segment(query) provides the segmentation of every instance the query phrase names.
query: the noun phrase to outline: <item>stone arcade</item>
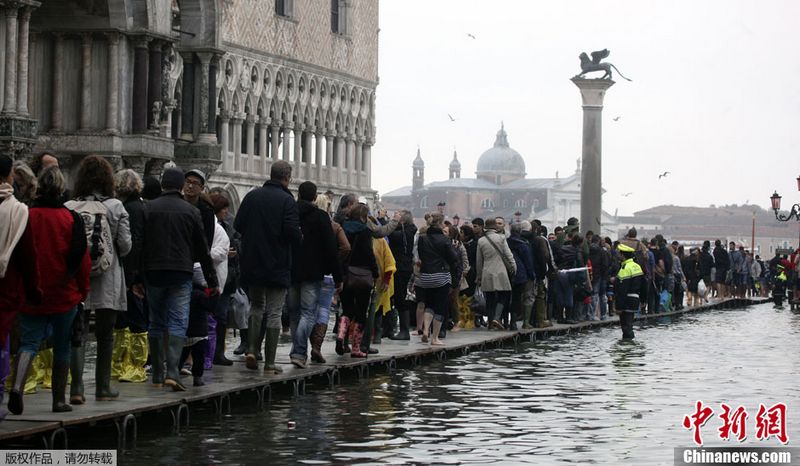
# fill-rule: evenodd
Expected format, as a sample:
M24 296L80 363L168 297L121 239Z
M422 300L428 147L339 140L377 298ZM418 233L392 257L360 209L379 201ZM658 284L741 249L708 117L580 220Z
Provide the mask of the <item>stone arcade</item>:
M211 173L211 186L223 186L236 205L243 195L267 179L272 161L280 159L292 162L294 180L311 180L339 195L348 190L371 198L375 192L370 188L371 148L375 141L375 90L377 85L378 2L367 0L275 0L256 2L229 0L50 0L45 2L0 0L0 47L4 52L0 70L0 145L19 159L41 152L56 153L67 176L81 158L92 153L106 156L116 168L130 167L144 174L158 174L166 161L173 161L183 168L196 167Z

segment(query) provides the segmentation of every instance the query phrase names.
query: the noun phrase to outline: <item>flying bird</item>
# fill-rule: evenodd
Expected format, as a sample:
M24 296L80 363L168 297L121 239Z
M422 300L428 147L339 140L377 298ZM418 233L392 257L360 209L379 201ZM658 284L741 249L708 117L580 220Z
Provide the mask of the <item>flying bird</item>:
M659 179L667 177L670 173L669 171L665 171L664 173L659 175Z
M473 39L477 39L476 38L473 34L469 33L466 34L466 35L471 38Z
M456 120L453 116L448 113L449 114L447 114L451 122L455 122Z
M616 116L618 117L614 117L613 120L614 122L615 120L615 122L620 120L621 118L621 116Z
M628 197L634 193L631 192L626 193L622 194L622 197Z

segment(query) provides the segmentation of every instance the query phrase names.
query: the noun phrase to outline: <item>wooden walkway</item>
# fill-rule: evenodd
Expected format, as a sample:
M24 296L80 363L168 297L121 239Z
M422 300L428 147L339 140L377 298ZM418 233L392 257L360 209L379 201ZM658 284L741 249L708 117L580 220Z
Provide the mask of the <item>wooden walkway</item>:
M444 347L432 347L419 343L419 339L413 336L411 341L393 341L385 338L379 346L380 354L364 359L355 359L347 355L339 356L334 353L330 333L323 348L327 364L311 364L305 369L298 369L290 364L288 356L289 343L280 344L278 361L284 370L282 375L263 375L261 369L254 371L245 368L242 360L229 367L216 366L204 375L207 384L202 387L189 387L187 392L175 392L151 387L149 383L113 383L120 392L118 401L94 402L94 382L91 374L85 374L87 403L67 413L51 413L51 391L40 389L38 393L24 396L25 412L20 416L9 414L0 425L0 449L10 441L41 439L43 448L68 448L68 433L103 423L116 426L118 450L135 446L137 431L136 419L144 414L169 410L175 430L188 424L190 407L198 403L213 403L218 414L229 413L232 396L248 392L255 394L259 410L271 399L273 387L288 386L295 395L303 394L307 383L319 383L331 386L341 382L342 372L355 373L360 380L376 370L393 371L401 364L406 367L415 367L430 359L443 360L451 357L522 341L531 342L548 337L617 324L619 318L613 317L604 321L593 321L567 325L558 324L548 328L516 331L489 331L483 330L448 332ZM639 320L654 319L716 309L740 307L765 302L767 299L729 299L698 307L667 313L639 316Z

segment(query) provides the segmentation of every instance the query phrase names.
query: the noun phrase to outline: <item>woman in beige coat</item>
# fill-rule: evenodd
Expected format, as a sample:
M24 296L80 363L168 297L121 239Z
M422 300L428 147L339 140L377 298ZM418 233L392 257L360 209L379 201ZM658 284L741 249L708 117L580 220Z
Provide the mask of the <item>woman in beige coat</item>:
M503 330L501 319L504 311L510 309L510 301L512 285L509 273L513 276L516 272L516 264L504 234L500 233L504 231L504 221L500 219L488 219L485 224L485 235L479 239L476 258L476 285L485 293L487 314L491 322L489 328L493 330Z

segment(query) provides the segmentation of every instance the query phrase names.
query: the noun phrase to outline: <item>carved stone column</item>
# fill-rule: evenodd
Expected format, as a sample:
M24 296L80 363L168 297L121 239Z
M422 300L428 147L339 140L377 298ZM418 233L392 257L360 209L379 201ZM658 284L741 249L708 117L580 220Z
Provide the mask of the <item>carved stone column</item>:
M133 88L132 109L132 129L134 133L144 133L147 129L148 114L150 113L148 109L148 46L149 38L145 37L136 38L135 46Z
M335 178L334 171L334 141L335 133L331 132L325 133L326 147L326 156L327 178L328 183L335 183L337 179Z
M362 150L364 139L363 137L359 137L354 141L355 155L355 162L354 166L351 170L353 174L355 181L355 186L362 187L363 158Z
M270 127L271 133L271 143L270 158L274 160L279 160L280 131L280 127L282 123L280 120L273 120Z
M298 167L294 170L295 176L302 177L302 162L303 164L302 151L303 127L302 123L296 123L293 130L294 138L294 143L293 158L295 163L295 167Z
M119 83L119 34L115 32L107 33L108 41L108 89L107 91L108 99L106 121L106 131L113 133L118 133Z
M289 135L293 126L291 122L287 122L282 129L282 159L287 162L291 163L290 154Z
M183 61L182 90L182 95L181 110L182 118L180 132L181 130L181 139L188 141L194 140L194 102L195 96L194 87L195 69L193 59L194 54L190 52L182 54Z
M268 155L268 147L267 143L268 135L267 129L270 122L270 117L262 117L259 121L259 156L258 173L262 175L266 175L266 163Z
M16 111L17 65L18 37L18 6L13 4L4 9L4 15L6 23L5 64L4 101L2 111L3 114L14 114Z
M325 138L322 133L322 131L318 131L314 136L315 140L314 162L316 166L315 169L315 179L317 183L323 182L323 162L324 164L323 151L324 149L323 142Z
M355 142L353 134L348 134L346 141L346 154L347 164L346 168L347 174L347 184L352 187L356 185L355 180Z
M364 170L366 173L366 188L371 188L371 149L374 143L374 140L368 137L364 144L363 148Z
M28 116L28 86L29 74L28 70L29 58L29 25L31 14L31 8L27 7L22 9L22 14L20 15L18 36L19 44L18 71L18 86L17 113L22 116Z
M54 46L53 83L52 92L53 98L51 120L51 131L57 133L62 131L63 100L64 78L64 42L62 34L56 33L54 36Z
M159 112L154 111L157 102L159 102L159 106L165 104L162 100L162 43L159 41L153 41L149 51L149 63L147 109L149 128L158 130L160 121Z
M82 79L81 96L81 101L80 120L79 131L90 131L92 106L91 97L92 84L91 80L92 62L92 52L93 38L91 33L82 33L81 52Z
M236 113L231 120L233 127L233 162L234 160L233 168L236 173L242 171L241 161L242 155L241 146L242 148L242 123L245 115L241 113Z
M249 113L246 117L247 133L246 144L247 158L248 164L242 168L244 172L249 172L255 170L255 156L256 158L255 149L255 126L256 116Z
M200 75L199 108L200 112L198 141L205 143L212 143L216 142L216 138L214 129L215 123L211 120L216 117L212 113L211 108L216 109L216 67L212 66L213 54L209 53L198 53L197 55L200 60Z
M223 170L226 173L231 171L230 163L228 155L230 146L229 133L230 116L228 112L222 109L219 116L220 120L220 126L221 130L220 133L221 155Z

